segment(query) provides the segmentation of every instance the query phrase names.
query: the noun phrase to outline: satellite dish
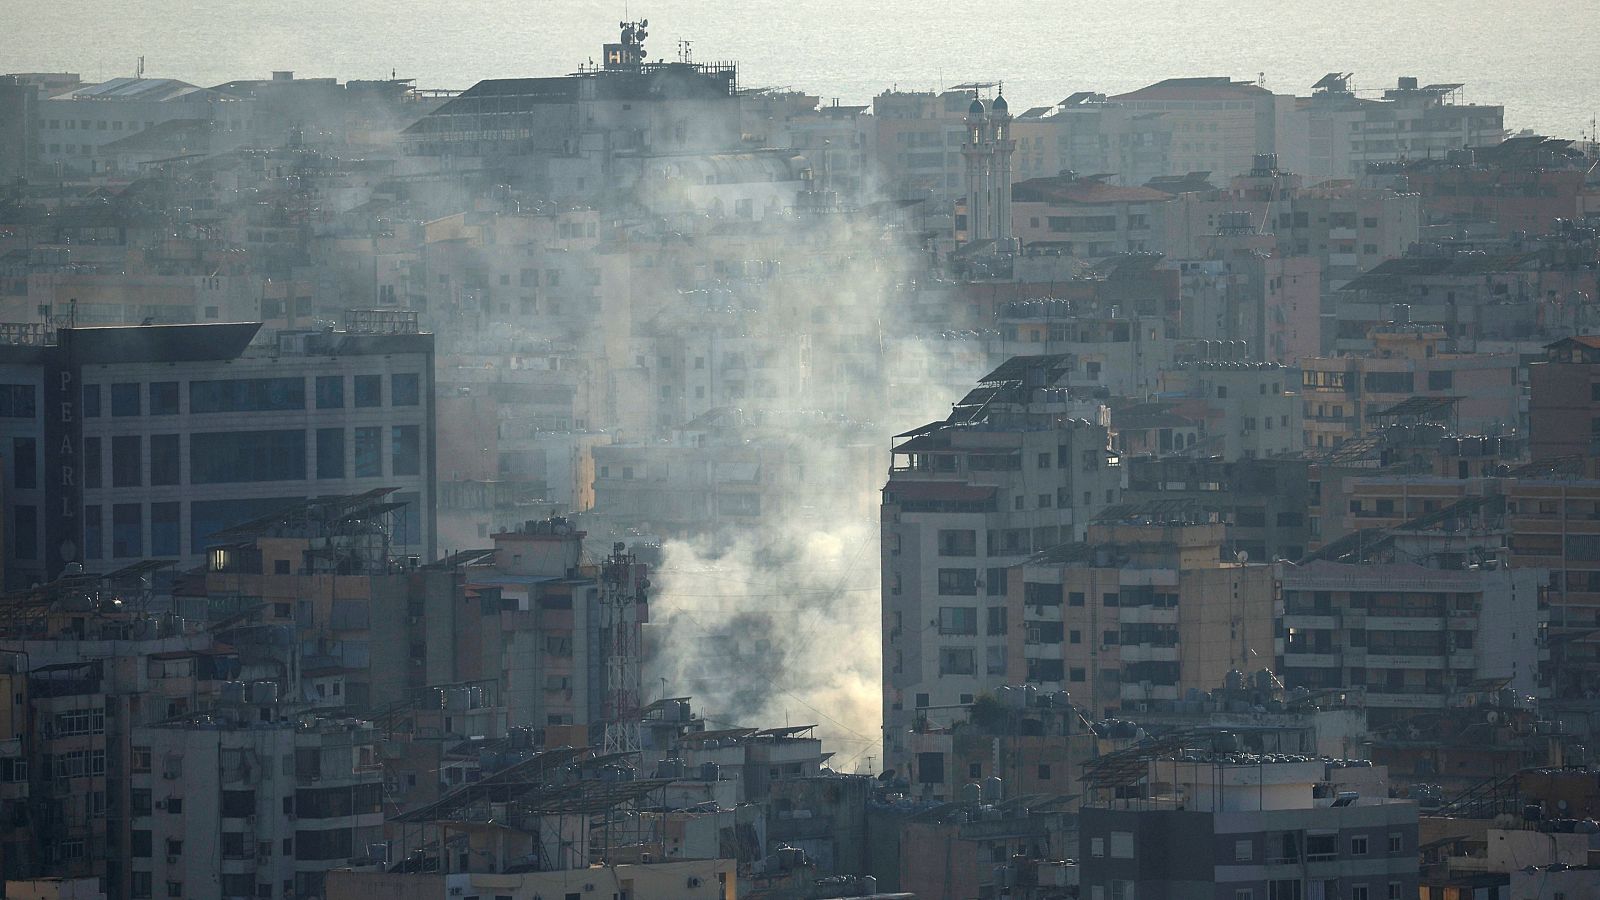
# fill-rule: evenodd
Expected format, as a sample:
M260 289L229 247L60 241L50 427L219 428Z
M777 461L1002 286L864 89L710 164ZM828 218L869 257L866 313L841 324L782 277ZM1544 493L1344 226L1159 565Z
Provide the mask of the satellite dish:
M1248 551L1244 550L1241 550L1236 553L1236 560L1242 565L1248 562L1249 556Z

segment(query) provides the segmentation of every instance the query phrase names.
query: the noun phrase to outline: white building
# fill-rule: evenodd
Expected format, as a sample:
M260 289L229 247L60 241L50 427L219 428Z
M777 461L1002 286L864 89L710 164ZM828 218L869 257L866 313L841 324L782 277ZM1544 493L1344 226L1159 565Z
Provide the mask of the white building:
M918 720L951 715L982 691L1007 683L1007 648L1022 624L1006 622L1007 569L1035 552L1085 537L1088 524L1099 511L1117 501L1120 490L1119 461L1110 453L1106 425L1072 417L1077 406L1060 387L1071 359L1062 355L1014 358L991 373L956 406L948 418L897 436L882 508L882 567L885 755L891 767L905 754L905 736Z

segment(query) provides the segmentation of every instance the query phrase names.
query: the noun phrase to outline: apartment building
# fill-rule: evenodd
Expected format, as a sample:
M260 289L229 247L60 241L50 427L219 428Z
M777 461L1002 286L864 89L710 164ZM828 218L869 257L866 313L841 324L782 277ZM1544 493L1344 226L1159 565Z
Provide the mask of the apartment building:
M882 508L882 565L885 756L902 762L909 728L918 719L949 720L979 693L1018 679L1012 667L1022 635L1019 619L1010 619L1006 569L1064 541L1082 540L1095 513L1119 499L1119 461L1110 453L1106 426L1073 416L1076 405L1059 386L1068 372L1069 356L1016 357L984 377L945 419L897 436Z
M1107 756L1105 763L1085 777L1089 794L1080 813L1080 889L1085 897L1198 897L1237 900L1300 900L1337 897L1361 900L1407 900L1418 895L1418 811L1415 801L1388 799L1385 772L1366 763L1213 751L1213 745L1190 750L1188 744L1157 744Z
M1120 254L1159 251L1160 227L1173 196L1147 187L1110 185L1102 175L1079 175L1071 172L1021 181L1012 185L1011 223L1013 231L1022 248L1047 248L1082 259L1098 259Z
M1543 569L1506 567L1493 563L1450 568L1428 567L1410 562L1352 564L1317 559L1283 570L1282 581L1284 642L1280 670L1286 685L1315 689L1351 686L1365 687L1369 717L1376 726L1456 705L1460 697L1492 682L1528 696L1539 691L1539 660L1546 617L1540 600L1549 572Z
M960 150L966 139L965 118L974 95L972 89L951 89L937 92L886 91L873 98L872 119L875 129L872 142L876 150L876 164L885 189L894 197L909 199L929 199L937 205L951 204L964 193L964 164Z
M1287 110L1281 127L1285 137L1279 152L1314 180L1358 178L1373 165L1445 155L1454 150L1496 144L1508 137L1502 106L1463 103L1463 83L1420 84L1416 77L1403 76L1379 98L1356 96L1352 73L1334 72L1317 81L1309 97L1295 98L1292 110Z
M1086 542L1064 544L1037 554L1009 572L1006 618L1021 625L1009 644L1008 668L1045 691L1074 691L1083 707L1110 716L1135 713L1151 701L1174 700L1221 683L1229 671L1260 668L1274 652L1272 566L1224 558L1226 527L1218 522L1115 522L1102 520L1088 527Z
M1216 516L1227 525L1225 550L1247 554L1247 559L1265 562L1283 559L1296 560L1303 556L1310 537L1306 513L1311 499L1310 462L1294 457L1243 459L1168 455L1124 460L1127 483L1122 497L1133 512L1146 508L1187 510Z
M1014 168L1019 180L1055 176L1065 172L1108 173L1110 182L1124 186L1142 186L1153 180L1181 173L1171 163L1173 129L1180 126L1157 112L1133 109L1107 99L1105 94L1079 90L1054 106L1030 108L1016 117L1011 128L1017 144Z
M1303 410L1293 369L1283 364L1216 360L1198 360L1181 363L1159 375L1162 395L1191 399L1204 409L1206 437L1201 445L1203 453L1229 460L1265 458L1296 453L1304 447Z
M1176 259L1202 259L1213 255L1222 235L1242 230L1255 235L1269 235L1274 257L1310 256L1318 260L1324 283L1333 288L1386 261L1402 256L1421 236L1421 200L1416 194L1398 189L1341 183L1308 186L1300 170L1283 163L1273 154L1257 155L1249 169L1226 181L1226 187L1184 192L1164 208L1167 215L1158 247Z
M131 813L129 897L297 898L323 894L326 871L367 855L383 839L382 774L371 723L343 720L293 720L277 705L274 685L251 685L208 714L135 728L131 756Z
M1070 368L1061 386L1087 389L1115 397L1142 397L1158 389L1159 373L1173 366L1180 352L1172 322L1159 315L1121 315L1121 310L1098 311L1068 300L1011 301L998 310L998 331L987 339L988 356L996 365L1017 355L1058 355L1070 358Z
M1400 416L1409 416L1426 404L1446 409L1453 425L1464 433L1487 433L1519 429L1523 420L1523 402L1519 379L1520 358L1514 354L1460 353L1443 327L1395 322L1369 331L1374 354L1308 358L1301 361L1306 448L1336 447Z
M213 534L313 496L392 488L407 510L393 536L396 544L429 559L435 551L433 336L417 332L414 314L353 319L344 331L278 333L275 344L258 341L260 323L37 329L20 329L24 342L0 346L0 369L6 380L0 439L10 438L12 488L5 496L8 575L16 584L47 580L72 562L107 571L155 556L190 566L202 563Z
M1204 171L1225 179L1248 171L1256 154L1274 153L1277 145L1277 116L1291 98L1280 97L1255 82L1237 81L1225 76L1171 78L1107 100L1139 113L1158 113L1171 125L1170 174Z
M1564 457L1581 459L1584 472L1590 477L1600 476L1600 454L1596 453L1600 435L1600 336L1582 335L1555 342L1545 348L1544 359L1529 366L1529 453L1535 462L1555 461Z

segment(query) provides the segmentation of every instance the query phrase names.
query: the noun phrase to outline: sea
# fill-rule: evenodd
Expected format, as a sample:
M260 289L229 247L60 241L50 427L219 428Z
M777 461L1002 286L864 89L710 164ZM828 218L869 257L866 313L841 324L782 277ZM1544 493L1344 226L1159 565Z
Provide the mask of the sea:
M995 0L963 3L899 0L520 0L253 0L0 0L0 72L72 71L94 80L136 74L142 57L145 74L207 85L289 69L301 76L414 79L418 87L463 89L481 79L568 73L597 58L623 19L647 19L649 57L738 62L742 86L798 89L846 104L866 104L884 89L929 90L967 82L1000 82L1014 111L1055 103L1079 90L1119 93L1166 77L1224 75L1303 95L1328 71L1349 72L1356 91L1376 96L1400 76L1416 76L1423 83L1463 83L1465 101L1504 104L1509 128L1574 139L1589 134L1600 106L1600 3L1595 0L1106 0Z

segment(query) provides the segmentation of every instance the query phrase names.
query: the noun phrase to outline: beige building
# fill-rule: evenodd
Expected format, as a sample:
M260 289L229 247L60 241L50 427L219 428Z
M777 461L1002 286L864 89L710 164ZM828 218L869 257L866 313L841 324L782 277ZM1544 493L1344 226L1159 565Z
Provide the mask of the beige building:
M1195 524L1096 524L1089 526L1087 542L1066 544L1036 555L1008 573L1007 611L1023 628L1009 646L1028 682L1046 690L1074 691L1077 705L1110 715L1139 709L1148 701L1179 700L1190 688L1204 692L1222 683L1228 672L1269 666L1273 653L1273 574L1270 566L1225 560L1226 525L1215 522Z

